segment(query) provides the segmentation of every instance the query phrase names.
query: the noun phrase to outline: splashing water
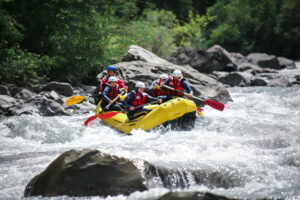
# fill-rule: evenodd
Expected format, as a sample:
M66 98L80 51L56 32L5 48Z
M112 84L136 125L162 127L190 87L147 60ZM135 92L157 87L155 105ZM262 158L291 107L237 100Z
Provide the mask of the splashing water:
M165 193L170 189L182 191L208 191L229 197L240 198L257 198L270 197L288 199L300 199L300 193L300 91L300 86L295 86L287 88L252 87L246 88L230 88L229 91L234 101L227 104L224 111L220 112L209 107L205 107L204 117L198 118L194 129L190 131L168 131L163 134L158 131L147 132L136 129L131 136L119 133L96 120L90 123L88 129L81 125L92 113L79 116L69 116L43 117L36 115L25 115L0 119L0 199L22 199L26 184L35 176L41 172L58 156L65 151L72 149L95 148L103 152L125 157L136 160L145 160L157 166L176 170L176 173L167 175L167 183L158 178L148 181L149 190L145 192L135 192L128 197L120 195L121 196L103 198L99 197L90 197L89 199L149 199L157 197ZM86 199L88 198L72 198L63 196L53 199ZM50 199L39 197L32 197L27 199ZM196 179L201 177L201 181Z

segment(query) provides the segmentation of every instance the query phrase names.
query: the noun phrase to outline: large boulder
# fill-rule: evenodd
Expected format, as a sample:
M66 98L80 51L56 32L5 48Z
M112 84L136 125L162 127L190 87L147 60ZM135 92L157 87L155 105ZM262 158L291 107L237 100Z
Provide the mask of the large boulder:
M216 79L224 84L228 85L232 87L237 86L241 87L250 86L251 82L252 75L248 73L244 72L233 72L226 75L225 73L224 76L220 76Z
M270 55L263 53L252 53L247 56L249 62L256 65L260 66L262 68L280 69L282 69L282 68L279 64L278 60L274 55Z
M292 69L296 69L296 65L294 61L284 57L279 57L276 59L278 59L280 67L283 68Z
M72 96L73 94L73 90L72 86L68 83L55 82L51 82L43 86L43 90L49 91L53 90L57 92L62 95L67 96Z
M225 71L229 72L236 71L237 67L236 65L236 61L234 57L230 55L230 53L220 46L218 45L214 45L206 51L200 49L194 48L188 48L186 47L180 48L175 52L174 52L168 60L173 63L179 65L189 65L196 69L198 71L204 73L211 73L214 71Z
M85 150L78 152L73 149L62 154L47 167L45 171L33 178L26 187L24 195L25 197L32 196L60 196L64 195L73 196L103 196L128 195L133 192L148 190L144 184L144 180L135 164L130 160L102 153L97 150Z
M179 69L182 71L184 78L186 78L194 92L194 96L199 96L205 98L214 99L221 102L225 103L228 101L232 100L227 90L223 84L212 78L204 74L198 72L198 71L187 65L185 66L175 65L171 63L140 47L136 46L131 46L128 52L122 60L127 62L121 62L116 64L118 71L118 76L128 85L130 89L134 89L134 85L136 81L141 81L145 82L147 88L152 82L159 77L163 73L171 74L175 69ZM101 73L97 75L98 80L102 78L105 75L106 71Z
M0 95L0 110L6 111L7 109L11 107L17 103L17 100L14 98L10 96L6 95Z

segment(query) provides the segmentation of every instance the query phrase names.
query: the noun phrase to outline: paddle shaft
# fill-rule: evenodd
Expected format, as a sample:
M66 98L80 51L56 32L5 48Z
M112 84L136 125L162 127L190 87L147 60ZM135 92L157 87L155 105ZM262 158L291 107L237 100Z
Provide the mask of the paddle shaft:
M178 90L174 88L164 85L163 87L164 87L171 90L184 94L186 96L188 96L188 94L184 92ZM204 100L194 96L191 96L191 97L200 101L204 101Z
M116 98L112 100L112 103L105 106L105 109L109 109L110 106L116 101L117 101L118 98L120 98L120 96L124 94L124 91L120 93Z

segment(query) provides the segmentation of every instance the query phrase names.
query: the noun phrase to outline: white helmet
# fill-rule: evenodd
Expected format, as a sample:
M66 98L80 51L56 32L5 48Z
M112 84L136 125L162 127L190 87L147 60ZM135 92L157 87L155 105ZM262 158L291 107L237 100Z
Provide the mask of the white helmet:
M160 77L160 79L164 79L164 80L168 78L168 75L166 74L162 74Z
M135 84L135 88L145 88L145 84L142 82L138 82Z
M182 75L181 71L177 69L175 70L174 70L172 75L175 77L181 77Z
M109 77L108 81L109 83L113 82L117 82L117 78L114 76L110 76L112 77Z

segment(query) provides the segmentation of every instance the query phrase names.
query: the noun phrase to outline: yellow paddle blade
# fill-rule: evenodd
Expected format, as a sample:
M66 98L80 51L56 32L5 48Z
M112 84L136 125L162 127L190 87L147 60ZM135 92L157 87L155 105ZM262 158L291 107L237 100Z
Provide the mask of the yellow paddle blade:
M72 97L71 97L66 100L66 105L70 106L71 105L82 102L86 97L80 96L74 96Z
M101 99L97 106L95 110L95 113L98 114L102 112L101 104L102 100Z
M125 97L126 99L127 93L125 93L125 94L120 96L121 101L124 101Z

